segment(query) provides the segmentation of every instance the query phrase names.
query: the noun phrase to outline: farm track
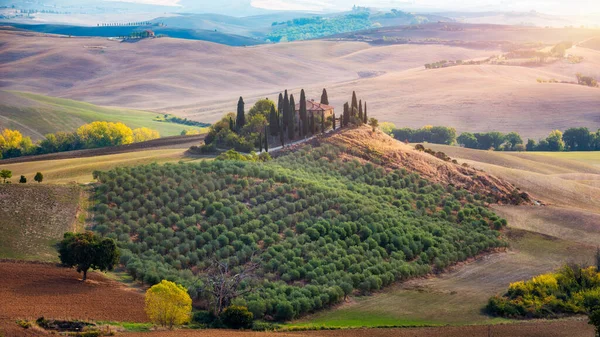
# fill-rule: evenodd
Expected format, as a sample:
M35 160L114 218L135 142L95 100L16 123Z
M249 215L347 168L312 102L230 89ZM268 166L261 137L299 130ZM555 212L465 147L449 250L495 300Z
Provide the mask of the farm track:
M0 164L9 164L29 162L48 160L53 160L79 158L91 157L132 152L152 149L165 148L175 146L192 145L196 145L203 141L206 135L202 134L200 135L165 137L149 141L137 143L118 146L90 149L54 153L41 155L27 156L0 160Z

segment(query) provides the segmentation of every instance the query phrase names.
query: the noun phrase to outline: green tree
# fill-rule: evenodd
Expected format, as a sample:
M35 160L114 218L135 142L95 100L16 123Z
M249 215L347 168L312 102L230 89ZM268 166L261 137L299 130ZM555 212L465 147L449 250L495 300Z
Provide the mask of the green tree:
M376 129L379 125L378 120L374 118L370 118L368 123L372 128L372 132L375 132Z
M528 139L526 146L526 150L529 151L535 151L537 147L535 140L531 139Z
M265 125L265 129L264 146L265 152L268 152L269 148L267 147L269 146L268 141L269 140L267 134L267 128Z
M282 122L282 132L286 132L288 129L289 122L290 106L290 102L287 90L285 90L284 93L282 104L282 118L281 116Z
M42 173L41 172L37 172L35 176L34 177L34 181L39 182L37 183L41 183L43 181L44 177Z
M270 135L273 136L277 136L279 132L279 128L278 115L276 110L275 109L274 105L273 105L270 112L269 119L269 125Z
M240 130L244 127L245 123L245 117L244 102L242 97L240 95L237 106L236 125L237 129Z
M332 129L335 130L336 130L336 118L335 113L333 113L332 118Z
M11 178L12 176L12 171L4 169L0 171L0 178L2 178L4 183L6 183L6 180Z
M516 150L517 145L522 144L523 144L523 141L519 134L515 132L509 132L505 137L505 141L506 143L505 148L509 150L514 151Z
M300 135L301 137L305 137L308 133L307 112L306 99L304 89L302 89L301 92L300 96L299 111L300 122L301 126L299 126L300 131Z
M76 267L78 272L83 272L82 282L87 279L87 271L90 269L96 269L101 271L112 270L114 266L118 263L120 254L115 241L109 238L102 238L92 232L89 231L81 233L73 233L69 232L65 233L63 239L57 246L61 263L67 267Z
M546 139L546 140L548 144L548 150L551 151L563 151L565 147L564 141L563 141L562 137L563 135L561 131L557 130L553 130Z
M341 124L342 127L347 127L350 118L349 105L347 101L344 105L343 110L342 120L340 124Z
M268 98L264 98L257 101L249 111L248 113L248 117L251 118L254 116L259 114L264 116L266 118L265 119L269 120L271 111L275 109L275 103L269 99Z
M295 139L295 103L294 99L293 94L291 94L289 99L288 116L288 137L290 141Z
M231 305L225 309L222 313L220 317L223 322L227 327L235 329L243 329L252 327L253 317L253 313L249 311L247 307L243 306L239 306Z
M363 123L365 123L366 124L368 120L367 113L367 104L365 101L364 105L363 118Z
M21 175L19 182L19 183L23 183L21 184L27 183L27 180L25 176L23 175Z
M566 149L570 151L588 151L592 149L593 138L588 128L582 127L578 128L570 128L565 131L562 136Z
M350 115L353 117L355 117L358 112L358 102L357 97L355 91L353 91L352 96L351 104L350 109Z
M326 90L324 87L323 89L320 101L321 104L329 105L328 95Z
M457 139L458 143L463 146L467 148L470 148L475 149L479 148L477 138L471 133L467 132L463 132Z
M362 122L363 124L363 113L362 100L359 100L358 114L358 118L361 124Z

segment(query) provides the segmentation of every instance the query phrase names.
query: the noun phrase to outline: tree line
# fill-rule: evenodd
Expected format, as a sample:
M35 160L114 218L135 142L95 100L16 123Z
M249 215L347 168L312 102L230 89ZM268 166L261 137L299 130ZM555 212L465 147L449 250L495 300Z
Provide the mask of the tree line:
M3 179L3 183L7 184L12 182L8 179L12 179L12 171L5 169L1 170L0 171L0 178ZM37 172L34 177L34 181L40 183L43 181L44 177L42 173L41 172ZM24 175L20 175L19 183L23 184L27 183L27 179Z
M24 137L18 130L4 129L0 135L0 159L12 158L29 155L45 154L68 151L122 145L145 141L160 138L160 132L144 127L132 129L120 122L115 123L111 122L98 121L83 125L74 132L60 132L48 134L43 139L36 143L33 143L30 137Z
M406 142L416 143L425 142L449 145L455 144L473 149L505 151L595 151L600 150L600 129L594 133L585 127L570 128L562 132L558 130L551 131L547 137L537 141L530 139L525 143L522 137L516 132L503 133L496 131L475 133L463 132L458 137L455 128L440 126L426 126L420 129L402 128L398 129L392 123L381 123L385 125L384 132L391 134L395 139Z
M279 95L277 104L268 98L258 100L246 114L243 97L238 98L237 113L228 113L218 122L212 125L205 140L205 146L190 148L192 152L208 152L215 151L217 147L233 148L238 151L249 152L256 150L267 151L271 145L279 145L284 146L294 141L324 133L330 128L334 130L352 125L360 125L364 123L375 123L376 119L368 120L367 103L357 99L356 92L352 93L351 103L346 102L341 116L337 119L334 111L332 116L328 117L323 113L319 114L309 113L307 109L307 101L304 89L300 92L298 108L298 113L296 113L296 101L294 95L285 91ZM330 104L326 89L323 89L321 96L320 103L326 105Z

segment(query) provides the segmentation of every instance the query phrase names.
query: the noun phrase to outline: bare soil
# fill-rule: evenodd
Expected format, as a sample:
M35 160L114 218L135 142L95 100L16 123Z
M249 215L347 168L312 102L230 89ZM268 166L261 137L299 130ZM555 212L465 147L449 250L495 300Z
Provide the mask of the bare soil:
M41 334L30 329L26 330L16 325L14 320L21 319L34 320L42 316L49 319L122 321L131 322L146 322L147 318L144 312L144 299L143 294L94 272L88 274L89 280L84 283L80 281L81 277L75 270L58 267L52 264L2 261L0 266L0 331L4 330L6 337L13 336L35 336Z

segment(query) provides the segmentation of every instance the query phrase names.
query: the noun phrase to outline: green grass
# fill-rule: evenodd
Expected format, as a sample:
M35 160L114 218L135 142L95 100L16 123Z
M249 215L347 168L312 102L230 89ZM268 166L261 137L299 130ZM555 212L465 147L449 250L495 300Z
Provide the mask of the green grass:
M414 280L396 284L371 296L351 298L349 302L330 310L320 312L286 325L292 327L314 327L337 328L399 326L425 326L448 325L491 324L515 322L509 319L490 317L482 311L490 296L503 292L510 283L529 278L538 274L554 270L570 259L575 259L579 262L591 261L594 250L587 246L534 233L520 230L511 230L506 234L511 247L509 252L494 254L435 277Z
M10 105L10 103L0 103L1 118L6 127L17 129L34 139L40 139L43 135L60 131L73 131L83 124L96 121L122 122L132 128L146 127L157 130L163 137L178 135L184 130L191 129L203 131L202 128L172 123L161 122L154 120L158 113L125 108L103 107L79 101L36 94L13 91L3 92L4 96L16 95L19 101L26 100L27 104Z
M108 325L116 327L120 327L122 328L127 332L149 332L153 326L153 324L151 323L144 323L124 322L102 321L97 321L99 322L94 322L98 325Z

